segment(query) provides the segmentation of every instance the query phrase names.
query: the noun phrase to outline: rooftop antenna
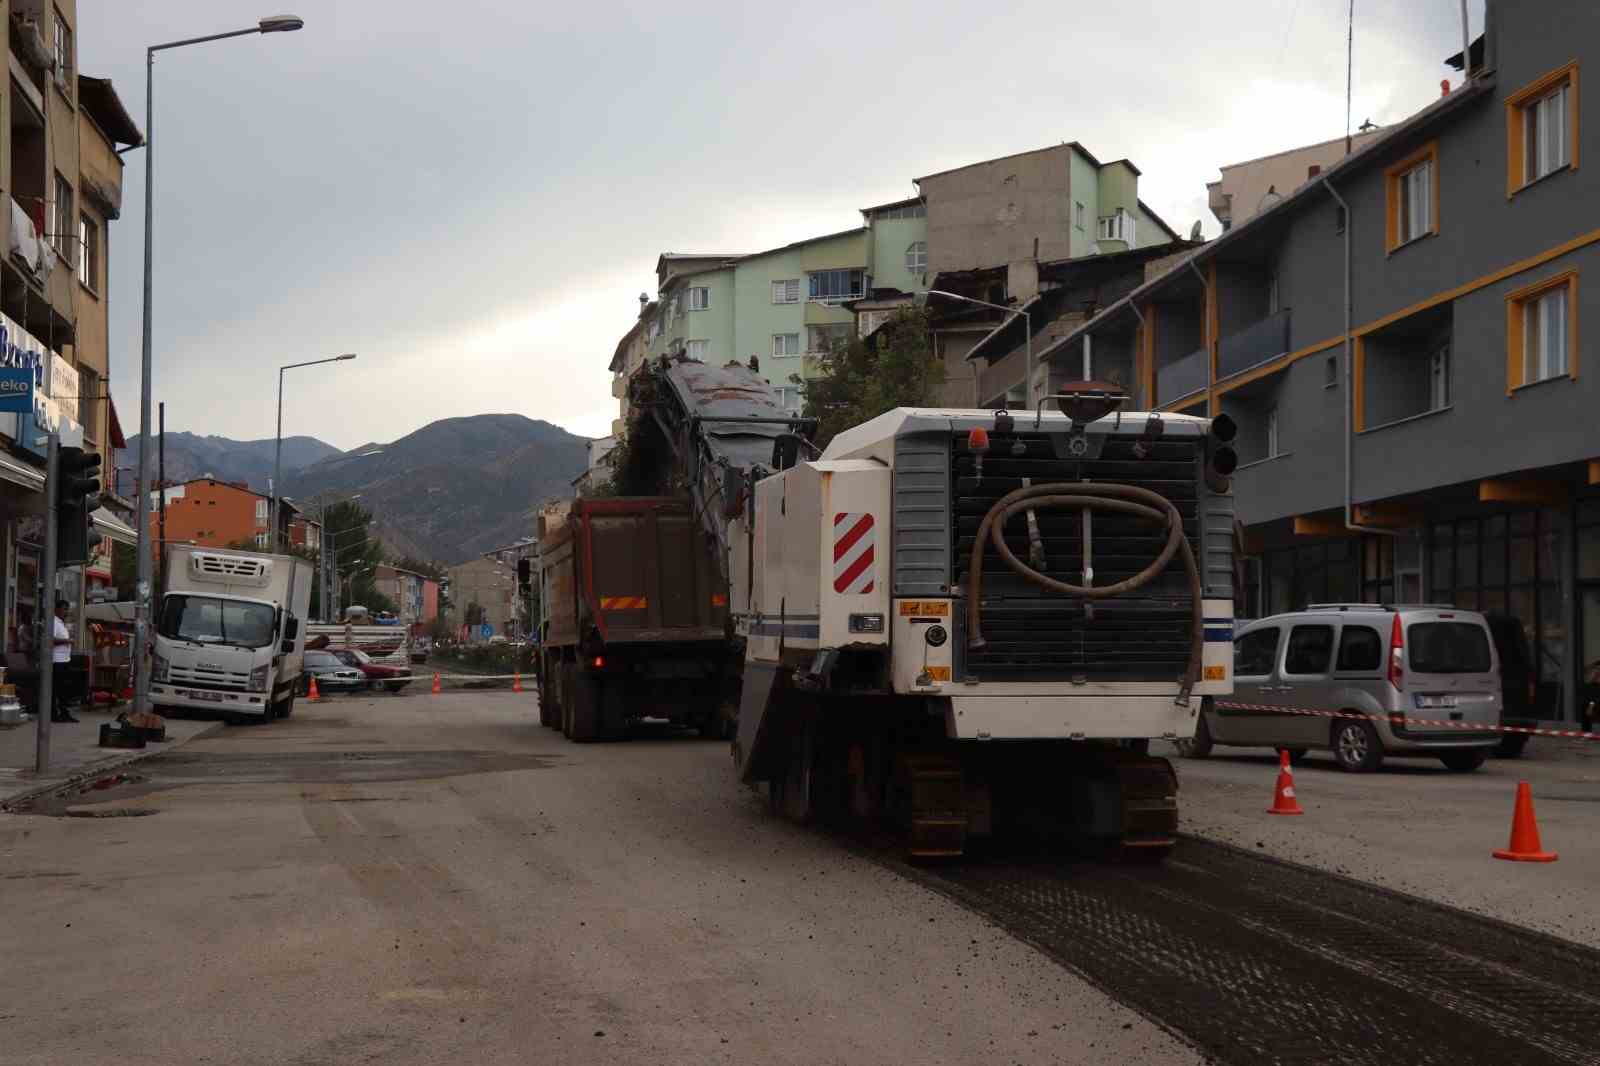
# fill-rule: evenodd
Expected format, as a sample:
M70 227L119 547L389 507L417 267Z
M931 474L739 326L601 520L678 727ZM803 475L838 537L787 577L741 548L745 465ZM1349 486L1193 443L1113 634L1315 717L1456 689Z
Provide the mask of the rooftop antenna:
M1347 103L1345 153L1347 157L1352 152L1351 120L1352 108L1353 72L1353 20L1354 0L1350 0L1347 27Z

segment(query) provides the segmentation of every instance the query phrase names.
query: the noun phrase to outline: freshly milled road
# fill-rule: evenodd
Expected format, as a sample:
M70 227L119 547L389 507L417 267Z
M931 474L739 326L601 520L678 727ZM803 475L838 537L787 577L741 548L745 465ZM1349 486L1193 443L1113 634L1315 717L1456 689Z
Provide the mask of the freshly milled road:
M760 798L734 787L725 744L666 734L622 744L577 746L538 726L532 695L461 693L439 697L342 698L298 708L292 720L227 730L136 765L148 781L84 797L78 812L155 811L147 817L0 816L0 910L4 923L0 1027L6 1063L618 1063L1195 1063L1190 1048L988 921L827 837L770 819Z

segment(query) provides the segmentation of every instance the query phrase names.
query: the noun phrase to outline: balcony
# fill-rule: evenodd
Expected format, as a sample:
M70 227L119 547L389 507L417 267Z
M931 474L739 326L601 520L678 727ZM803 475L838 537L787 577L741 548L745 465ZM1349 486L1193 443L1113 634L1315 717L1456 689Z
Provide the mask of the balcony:
M1208 385L1207 349L1202 347L1171 363L1157 368L1157 405L1164 405L1191 394L1206 389Z
M1271 360L1289 351L1290 310L1284 309L1257 321L1243 329L1220 339L1218 355L1218 379L1222 380L1244 372Z

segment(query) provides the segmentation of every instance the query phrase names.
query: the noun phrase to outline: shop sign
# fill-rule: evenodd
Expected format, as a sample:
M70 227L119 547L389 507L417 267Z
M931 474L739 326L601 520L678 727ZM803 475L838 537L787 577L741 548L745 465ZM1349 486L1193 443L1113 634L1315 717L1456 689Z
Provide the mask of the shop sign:
M51 430L60 431L65 445L82 444L82 429L72 416L77 409L79 375L69 362L49 349L14 320L0 313L0 370L16 370L32 373L32 411L21 413L0 413L0 432L12 438L19 446L36 455L46 455L46 447L38 439Z
M17 413L27 413L33 410L34 373L26 368L0 367L0 412Z

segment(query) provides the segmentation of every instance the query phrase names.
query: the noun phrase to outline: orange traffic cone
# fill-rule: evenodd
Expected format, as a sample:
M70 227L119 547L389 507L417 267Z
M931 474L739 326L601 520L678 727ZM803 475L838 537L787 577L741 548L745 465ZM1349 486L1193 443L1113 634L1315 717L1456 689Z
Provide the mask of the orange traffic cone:
M320 702L321 699L315 675L312 675L309 681L308 698L308 702Z
M436 672L433 681L431 692L434 694L440 694L442 690L440 673Z
M1493 856L1499 859L1528 862L1552 862L1557 860L1558 853L1543 851L1534 811L1529 783L1523 781L1518 784L1509 844L1507 848L1493 851Z
M523 690L520 679L520 673L514 673L514 682L512 691L515 693L521 693Z
M1280 765L1274 792L1273 806L1266 813L1278 815L1300 815L1305 814L1297 800L1293 782L1289 753L1283 748L1280 752Z

